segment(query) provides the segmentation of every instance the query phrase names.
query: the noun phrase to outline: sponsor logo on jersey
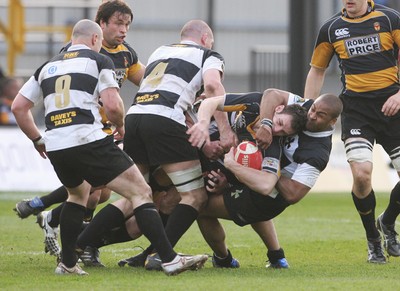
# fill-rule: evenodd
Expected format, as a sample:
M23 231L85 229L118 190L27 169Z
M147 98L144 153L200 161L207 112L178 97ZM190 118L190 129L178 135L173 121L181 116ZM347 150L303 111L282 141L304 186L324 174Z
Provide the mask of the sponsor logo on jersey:
M374 28L376 31L380 31L381 27L380 28L380 23L379 22L375 22L374 24Z
M154 101L160 97L161 96L157 93L155 94L151 94L137 95L136 98L136 103L145 103Z
M239 130L247 127L245 116L241 113L243 113L241 110L237 115L233 124L232 123L232 128L234 132L240 131Z
M345 46L347 50L349 57L360 55L365 55L381 51L381 46L378 34L374 35L365 36L357 38L353 38L345 40Z
M231 192L231 197L234 197L236 199L240 197L240 194L244 191L242 190L237 190L233 192Z
M290 149L291 148L291 144L295 141L295 138L293 137L286 137L285 141L284 142L284 146L286 149Z
M126 77L126 70L124 69L115 69L115 73L117 84L118 82L119 87L121 87Z
M297 95L295 95L295 101L296 105L298 103L304 103L305 102L305 98L301 97Z
M279 159L278 159L271 157L265 157L262 162L262 170L268 172L277 174L279 170Z
M350 132L351 135L361 135L361 130L359 129L351 129Z
M345 38L343 37L348 37L350 36L348 28L339 28L341 29L336 29L335 31L335 35L337 38L338 39Z
M65 59L76 58L79 54L79 52L66 52L63 57Z
M66 113L55 114L50 116L50 121L53 122L54 126L55 127L59 127L57 126L69 124L73 122L73 118L77 116L77 115L76 111L75 111L64 112Z
M48 68L48 73L50 74L54 74L57 70L57 66L52 66Z

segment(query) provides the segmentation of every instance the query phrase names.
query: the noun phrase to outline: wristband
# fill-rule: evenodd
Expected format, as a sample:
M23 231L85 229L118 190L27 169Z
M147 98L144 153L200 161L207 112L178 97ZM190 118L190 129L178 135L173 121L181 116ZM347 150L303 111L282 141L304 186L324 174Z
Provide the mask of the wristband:
M272 120L271 120L267 118L264 118L260 121L262 125L265 125L271 128L272 130L272 126L273 124Z
M32 140L33 143L37 142L43 137L41 136L38 137Z
M44 145L44 140L42 136L39 136L39 137L32 140L33 144L36 146Z

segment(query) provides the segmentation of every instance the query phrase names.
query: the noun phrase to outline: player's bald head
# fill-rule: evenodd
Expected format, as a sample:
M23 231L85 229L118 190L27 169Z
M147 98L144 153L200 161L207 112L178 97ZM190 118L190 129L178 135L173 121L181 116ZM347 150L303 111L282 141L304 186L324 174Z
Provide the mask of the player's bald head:
M333 94L328 93L320 96L314 101L317 102L321 102L326 105L327 108L329 108L329 113L332 118L337 118L341 113L343 109L343 105L341 101L337 96Z
M102 36L102 31L99 25L93 21L88 19L84 19L79 21L75 24L75 25L73 29L72 36L72 41L76 40L80 38L90 37L94 34L96 34L100 36Z
M194 38L201 38L202 35L206 33L212 35L212 31L210 27L209 27L207 23L201 20L189 20L183 27L181 31L181 39Z

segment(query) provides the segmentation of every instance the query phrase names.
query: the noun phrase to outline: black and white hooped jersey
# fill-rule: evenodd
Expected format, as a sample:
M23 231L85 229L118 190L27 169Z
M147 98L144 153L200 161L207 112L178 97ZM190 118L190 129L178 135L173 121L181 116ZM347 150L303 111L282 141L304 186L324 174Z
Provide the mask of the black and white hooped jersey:
M47 151L53 151L86 144L103 138L108 135L103 132L100 113L99 96L102 90L113 87L118 88L115 76L114 66L110 58L91 50L86 45L73 45L68 50L56 56L37 70L25 85L21 88L20 93L36 104L43 95L45 114L46 133L44 137Z
M334 129L322 132L315 132L305 131L293 136L287 136L284 140L283 151L281 159L281 174L290 178L302 184L312 188L316 182L320 174L326 167L328 163L332 146L332 136ZM312 106L313 100L308 100L302 105L308 109ZM289 103L297 99L304 99L296 95L292 95Z
M146 69L145 74L133 104L126 114L153 114L163 116L172 119L185 126L185 119L184 112L191 108L197 94L202 89L203 81L203 75L207 70L212 69L219 70L222 75L224 68L224 61L221 55L216 52L198 45L194 42L186 41L179 44L165 45L158 48L150 57Z
M350 97L373 98L387 98L399 90L399 84L397 60L398 47L400 46L400 13L394 10L384 6L376 4L372 1L368 0L368 12L362 16L354 19L347 16L347 12L344 10L334 16L323 24L319 32L311 62L311 66L323 69L327 68L332 58L335 54L339 62L339 66L342 72L341 80L343 85L343 94Z
M320 132L314 132L304 131L298 134L298 135L286 137L284 141L283 152L281 159L281 174L290 178L302 184L312 188L316 182L320 174L326 167L328 163L330 154L332 147L332 138L333 130Z

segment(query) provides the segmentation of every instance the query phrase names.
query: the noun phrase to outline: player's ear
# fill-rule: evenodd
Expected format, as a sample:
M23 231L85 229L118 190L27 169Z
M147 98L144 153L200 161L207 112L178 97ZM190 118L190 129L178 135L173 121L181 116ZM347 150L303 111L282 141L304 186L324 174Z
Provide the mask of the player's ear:
M285 106L284 105L280 105L275 108L275 113L279 113L282 112Z
M332 128L334 127L336 123L338 118L335 118L331 120L330 123L329 123Z
M208 37L208 33L203 33L201 36L201 40L200 38L201 44L203 46L205 46L207 42Z
M91 42L92 46L95 46L97 42L98 40L99 42L99 38L98 34L94 33L92 35Z

